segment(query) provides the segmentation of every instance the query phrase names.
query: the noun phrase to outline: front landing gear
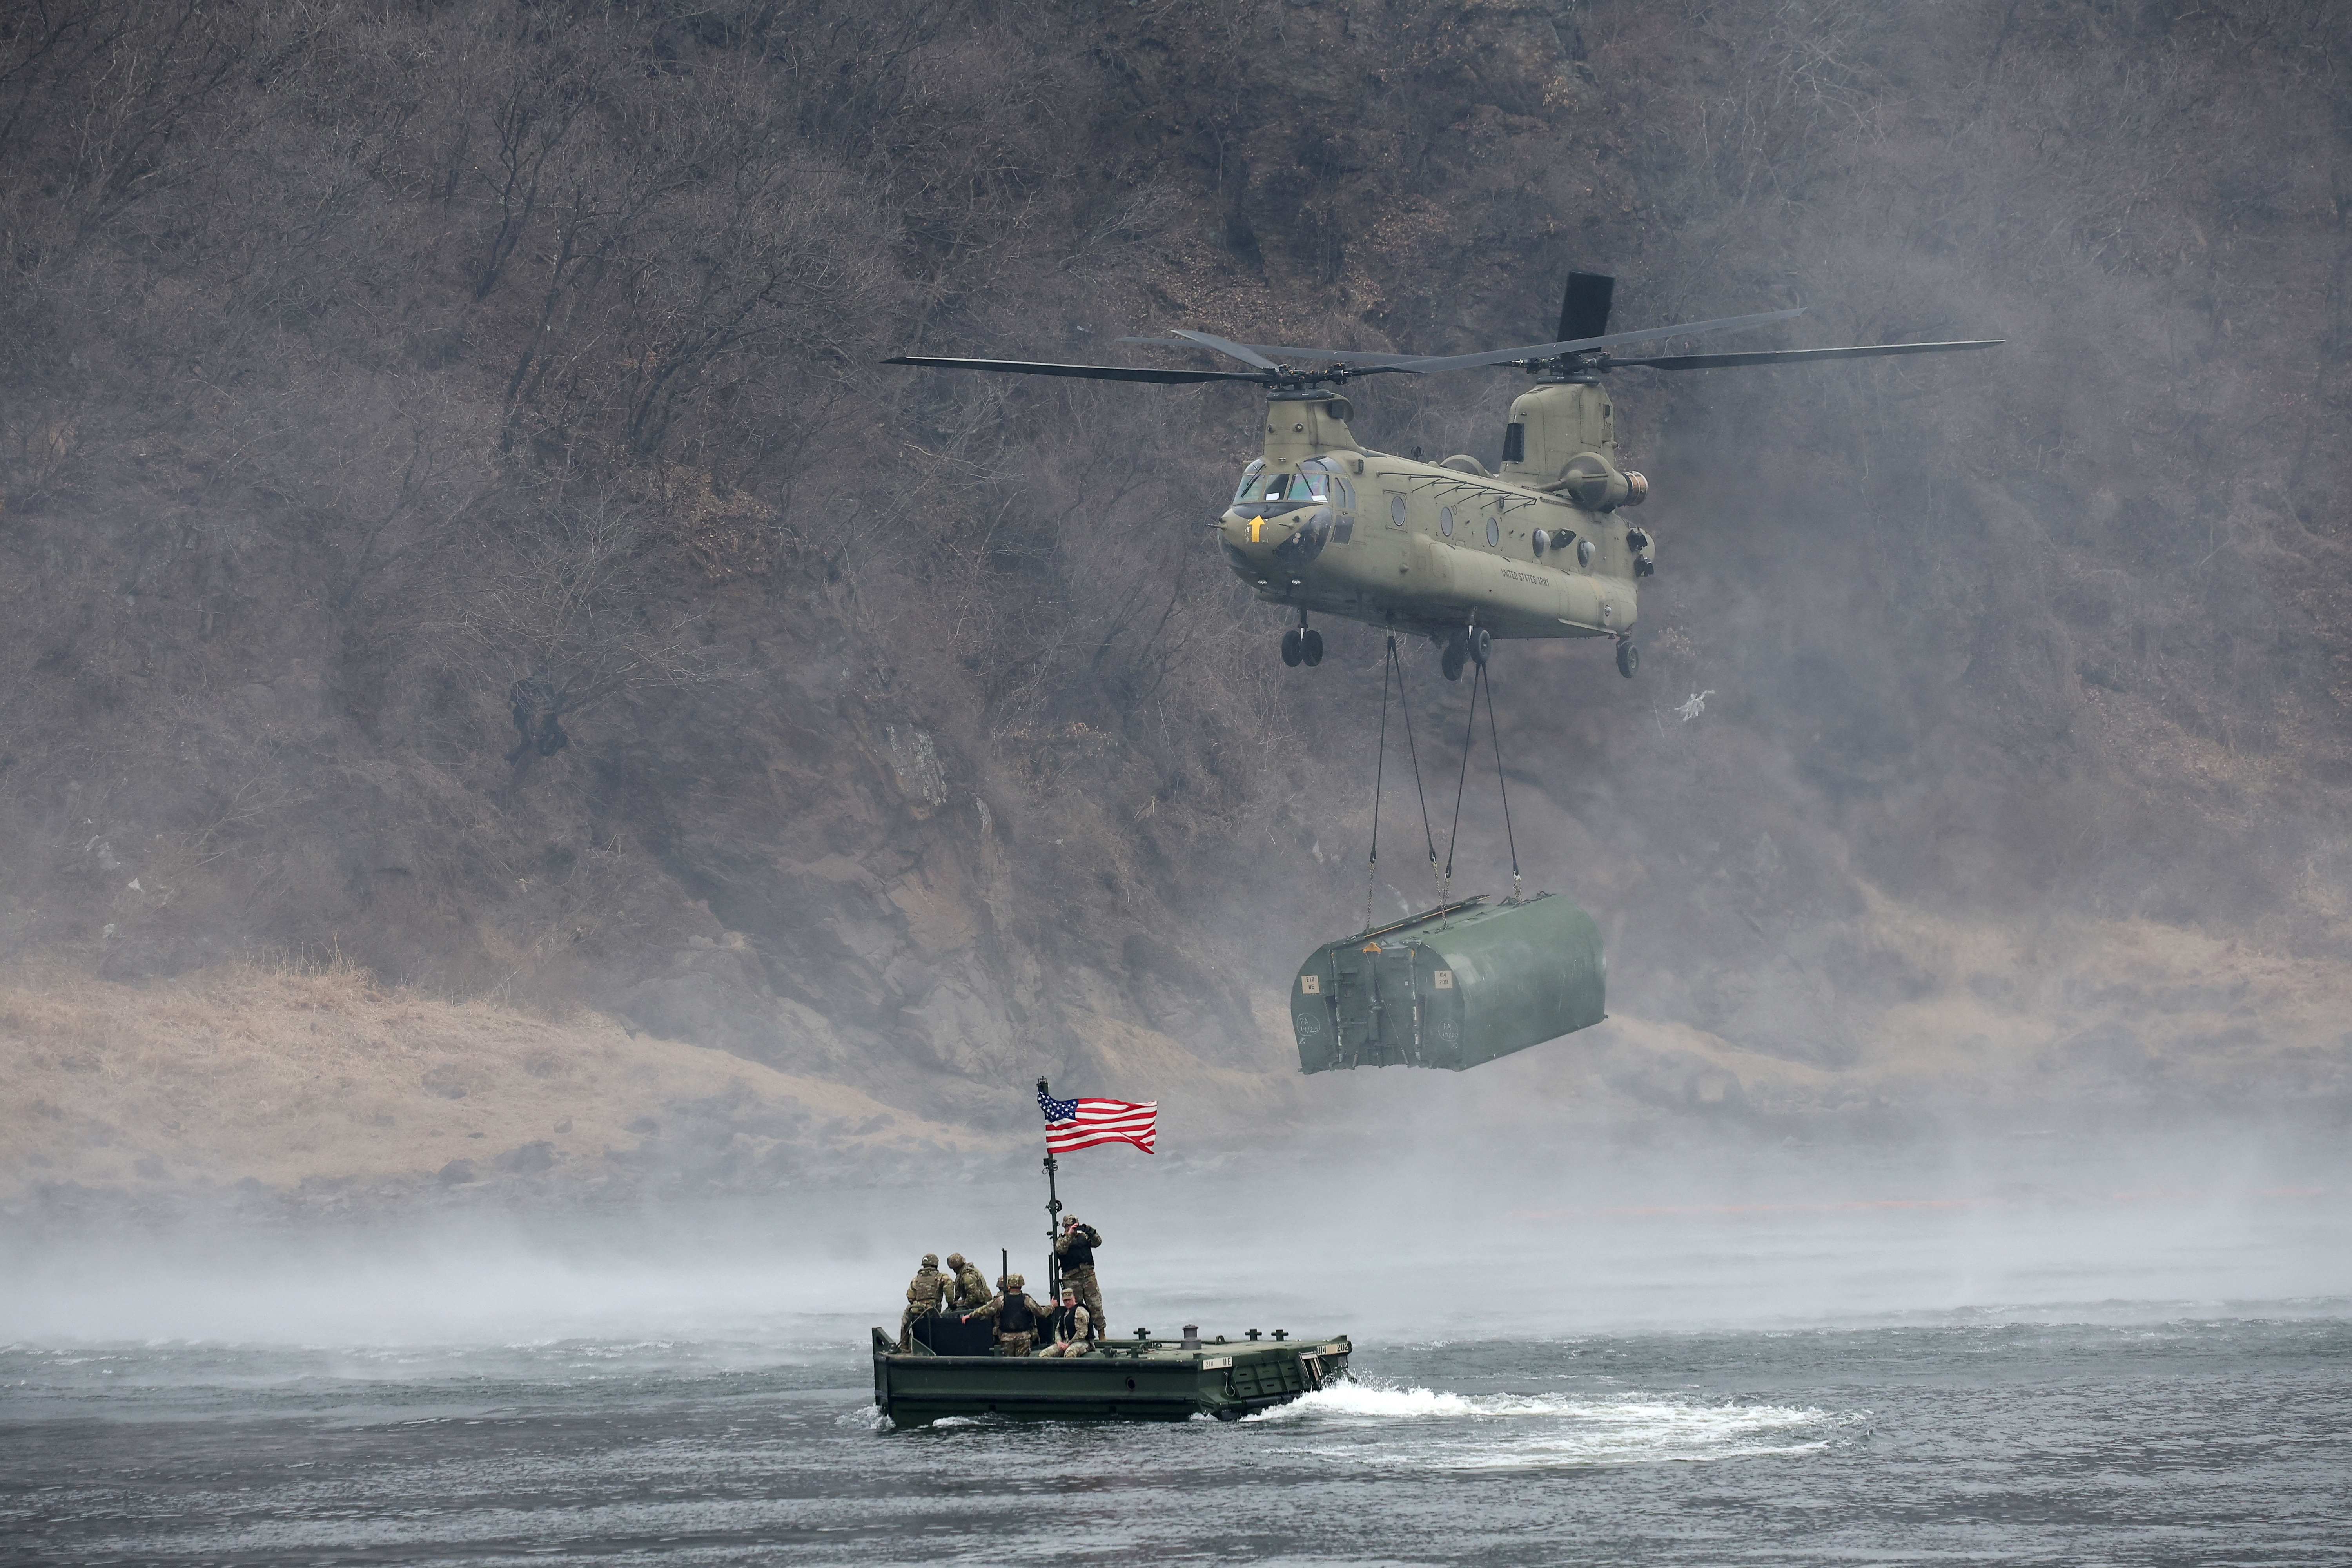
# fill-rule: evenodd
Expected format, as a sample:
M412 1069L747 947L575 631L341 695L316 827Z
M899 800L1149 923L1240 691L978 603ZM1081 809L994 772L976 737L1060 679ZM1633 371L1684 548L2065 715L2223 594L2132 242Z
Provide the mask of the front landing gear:
M1639 665L1639 651L1629 638L1622 637L1617 642L1616 663L1622 676L1630 679L1635 675Z
M1309 667L1318 666L1324 655L1324 643L1319 632L1311 628L1292 628L1284 634L1281 644L1281 656L1286 666L1296 668L1303 664Z

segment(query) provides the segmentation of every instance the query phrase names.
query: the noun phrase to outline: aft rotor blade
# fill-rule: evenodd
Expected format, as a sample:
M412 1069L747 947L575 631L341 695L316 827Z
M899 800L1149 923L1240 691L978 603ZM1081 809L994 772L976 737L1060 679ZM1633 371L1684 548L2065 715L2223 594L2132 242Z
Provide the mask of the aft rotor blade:
M1209 348L1262 370L1270 371L1279 369L1275 361L1265 357L1251 347L1214 334L1175 328L1175 336L1181 340Z
M1352 367L1376 368L1402 366L1424 356L1387 353L1370 353L1281 345L1237 344L1258 354L1276 356L1285 360L1318 360L1345 363ZM1161 346L1186 346L1195 336L1188 333L1184 338L1121 337L1117 342Z
M1570 271L1566 283L1557 331L1560 340L1570 340L1606 333L1614 286L1614 277Z
M1176 370L1138 367L1123 367L930 356L896 356L880 363L890 364L987 371L1160 384L1181 384L1223 381L1235 381L1263 384L1274 378L1263 373L1212 370Z
M2006 340L1932 342L1667 356L1642 359L1609 359L1606 369L1636 367L1683 370L1985 349L2001 345Z
M1403 368L1421 373L1472 368L1529 360L1539 360L1620 345L1716 331L1741 330L1792 318L1804 312L1801 307L1780 310L1583 339L1490 351L1465 355L1416 358L1399 362Z

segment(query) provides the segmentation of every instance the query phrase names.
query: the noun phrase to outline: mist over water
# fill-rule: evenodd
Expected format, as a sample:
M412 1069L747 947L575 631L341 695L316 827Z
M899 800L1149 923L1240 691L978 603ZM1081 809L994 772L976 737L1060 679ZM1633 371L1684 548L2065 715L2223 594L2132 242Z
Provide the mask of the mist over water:
M0 1302L0 1533L25 1560L166 1563L549 1562L899 1562L919 1557L1410 1563L2074 1560L2321 1563L2343 1548L2352 1410L2352 1216L2340 1144L2288 1130L2209 1126L1785 1142L1727 1130L1505 1140L1456 1135L1444 1087L1396 1074L1377 1093L1423 1092L1429 1136L1381 1110L1311 1143L1192 1157L1105 1150L1064 1160L1063 1198L1106 1237L1100 1262L1114 1331L1350 1334L1357 1380L1232 1426L1010 1426L990 1418L896 1432L873 1411L867 1331L893 1327L905 1280L925 1250L1043 1275L1043 1181L1026 1154L959 1179L594 1215L483 1212L378 1225L11 1232Z
M1106 1149L1063 1160L1063 1201L1104 1234L1103 1279L1116 1331L1265 1328L1374 1338L1847 1325L1998 1314L2043 1321L2127 1321L2266 1303L2272 1311L2330 1311L2352 1298L2352 1223L2347 1152L2320 1130L2182 1126L1808 1144L1724 1134L1416 1142L1395 1123L1315 1142L1197 1158ZM351 1226L236 1226L10 1233L0 1338L42 1343L154 1341L310 1346L538 1343L589 1339L747 1344L856 1343L863 1324L888 1324L920 1253L964 1251L993 1277L1001 1251L1040 1289L1045 1272L1044 1180L1033 1158L1009 1154L976 1179L847 1188L607 1215L475 1212Z

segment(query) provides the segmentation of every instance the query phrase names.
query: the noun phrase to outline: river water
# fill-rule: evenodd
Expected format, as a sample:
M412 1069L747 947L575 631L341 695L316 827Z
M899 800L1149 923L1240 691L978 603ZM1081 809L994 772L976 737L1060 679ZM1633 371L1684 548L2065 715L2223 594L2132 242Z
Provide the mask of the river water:
M1015 1563L2341 1564L2352 1561L2352 1237L2340 1170L2188 1172L2201 1186L2116 1188L2056 1175L2028 1193L1884 1166L1788 1188L1747 1171L1731 1203L1650 1173L1652 1203L1588 1183L1572 1204L1492 1209L1478 1229L1450 1202L1422 1210L1299 1184L1284 1208L1224 1207L1261 1185L1190 1171L1196 1207L1162 1210L1106 1178L1087 1189L1117 1325L1351 1333L1356 1380L1238 1424L1028 1426L976 1420L899 1432L875 1419L866 1334L905 1280L908 1248L984 1229L1014 1191L968 1193L919 1238L887 1215L677 1214L626 1228L524 1219L418 1229L0 1241L0 1562L48 1563Z
M11 1349L0 1362L9 1394L0 1440L0 1526L10 1562L146 1563L901 1563L905 1561L1691 1563L1877 1562L2339 1564L2352 1558L2352 1326L2335 1315L2091 1322L1976 1321L1856 1329L1384 1344L1366 1347L1357 1381L1233 1426L1016 1426L979 1420L898 1433L875 1421L866 1366L841 1344L566 1343L397 1350L102 1345Z

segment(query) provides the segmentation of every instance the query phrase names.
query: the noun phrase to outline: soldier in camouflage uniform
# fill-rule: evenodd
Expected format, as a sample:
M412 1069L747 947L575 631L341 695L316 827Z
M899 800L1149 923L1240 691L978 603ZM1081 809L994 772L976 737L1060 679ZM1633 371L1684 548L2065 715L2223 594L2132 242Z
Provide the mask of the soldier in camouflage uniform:
M1055 1242L1055 1251L1060 1262L1060 1277L1066 1285L1076 1289L1089 1316L1093 1337L1100 1340L1107 1332L1107 1318L1095 1271L1092 1251L1103 1243L1098 1232L1072 1215L1066 1217L1064 1234Z
M1055 1343L1038 1352L1039 1356L1071 1358L1086 1355L1091 1350L1090 1318L1087 1309L1079 1303L1074 1288L1066 1283L1061 1289L1059 1308L1050 1315L1049 1326Z
M985 1303L990 1298L991 1292L981 1271L960 1253L950 1253L946 1259L954 1279L949 1292L947 1305L951 1310L969 1311Z
M940 1273L938 1255L926 1253L922 1258L920 1268L909 1284L907 1293L908 1304L903 1314L897 1348L902 1352L911 1350L911 1326L918 1318L929 1316L939 1311L949 1281Z
M1034 1353L1038 1333L1051 1317L1047 1309L1025 1294L1023 1275L1015 1273L1005 1276L1005 1291L982 1307L963 1316L964 1321L979 1319L991 1321L995 1328L997 1356L1025 1357Z

